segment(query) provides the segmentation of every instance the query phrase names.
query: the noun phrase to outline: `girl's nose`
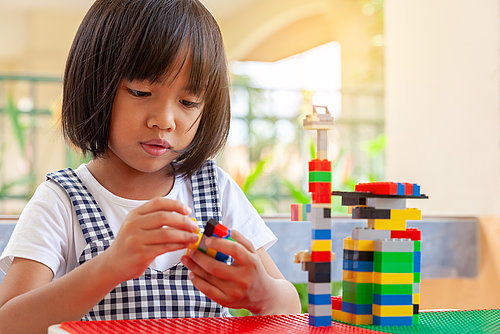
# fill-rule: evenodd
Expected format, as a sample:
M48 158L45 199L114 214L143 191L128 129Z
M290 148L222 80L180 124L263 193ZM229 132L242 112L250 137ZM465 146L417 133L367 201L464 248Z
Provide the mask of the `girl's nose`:
M174 113L171 108L167 107L162 107L158 111L151 114L147 121L147 126L150 128L158 127L161 130L173 131L176 128L174 116Z

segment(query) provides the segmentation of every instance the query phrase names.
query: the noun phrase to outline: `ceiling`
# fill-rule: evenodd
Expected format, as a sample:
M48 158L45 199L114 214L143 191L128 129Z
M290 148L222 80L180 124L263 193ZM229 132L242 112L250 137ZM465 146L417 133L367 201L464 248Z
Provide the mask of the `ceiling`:
M82 12L87 10L95 0L19 0L15 1L9 0L0 0L0 10L4 11L26 11L43 9L50 10L58 10L76 12ZM201 0L212 13L212 14L218 18L225 18L246 8L259 0Z

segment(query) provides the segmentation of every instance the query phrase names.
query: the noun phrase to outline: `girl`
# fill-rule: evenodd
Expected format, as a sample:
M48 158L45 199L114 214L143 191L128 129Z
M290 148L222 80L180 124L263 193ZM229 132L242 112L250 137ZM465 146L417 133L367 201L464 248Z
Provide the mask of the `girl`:
M284 278L266 252L276 239L229 176L207 159L219 151L227 138L230 117L227 67L220 32L213 16L196 0L97 0L82 22L70 51L64 77L62 122L64 135L72 143L93 157L91 162L74 170L68 169L47 175L47 181L41 184L21 215L11 239L0 260L0 266L7 274L0 288L0 332L44 333L49 325L63 321L83 319L94 320L147 318L228 316L227 308L246 308L255 314L298 313L300 308L296 290ZM198 239L190 215L202 223L213 217L233 230L232 236L238 243L211 237L206 245L235 258L232 266L221 263L198 251L183 256L188 245Z

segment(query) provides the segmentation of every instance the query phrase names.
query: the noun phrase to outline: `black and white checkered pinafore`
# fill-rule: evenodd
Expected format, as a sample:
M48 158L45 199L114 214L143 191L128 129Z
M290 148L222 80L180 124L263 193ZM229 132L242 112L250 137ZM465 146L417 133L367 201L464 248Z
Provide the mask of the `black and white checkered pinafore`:
M181 262L162 272L149 268L139 277L122 283L116 287L85 315L82 320L106 320L199 317L229 316L228 310L207 297L192 284L188 277L188 270ZM109 247L114 238L113 234L101 210L93 197L72 169L66 169L47 175L47 179L54 180L65 189L69 196L75 210L87 244L79 259L79 266L101 253ZM193 211L202 231L202 223L213 217L220 221L221 214L216 180L215 167L213 161L208 161L191 177L194 206Z

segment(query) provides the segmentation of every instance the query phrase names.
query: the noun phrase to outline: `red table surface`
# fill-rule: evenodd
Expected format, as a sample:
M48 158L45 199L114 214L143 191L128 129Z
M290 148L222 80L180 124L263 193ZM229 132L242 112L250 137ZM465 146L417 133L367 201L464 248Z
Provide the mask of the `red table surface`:
M293 315L278 315L258 316L215 318L189 318L167 319L135 320L93 321L80 321L66 322L62 323L60 327L70 333L78 334L107 333L175 333L190 334L253 333L332 333L349 334L354 333L358 334L381 333L371 330L340 323L332 322L332 327L313 327L308 325L308 314L295 314Z

